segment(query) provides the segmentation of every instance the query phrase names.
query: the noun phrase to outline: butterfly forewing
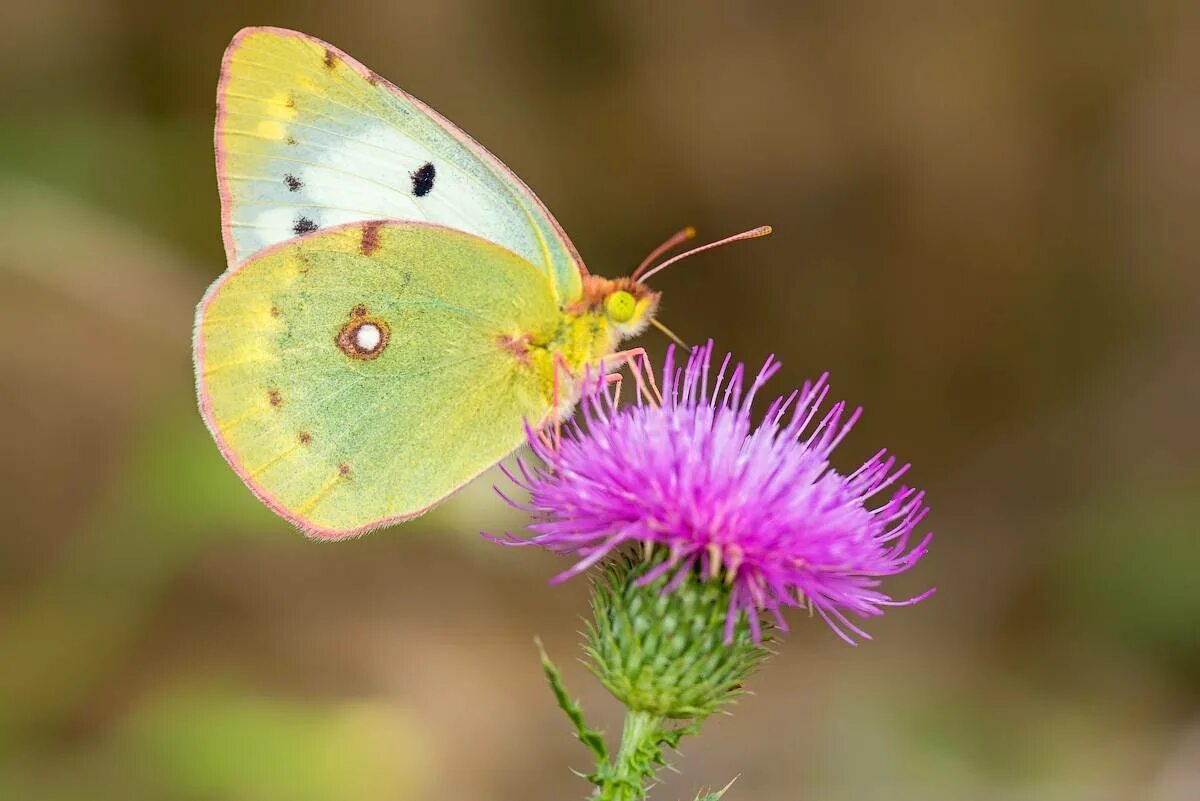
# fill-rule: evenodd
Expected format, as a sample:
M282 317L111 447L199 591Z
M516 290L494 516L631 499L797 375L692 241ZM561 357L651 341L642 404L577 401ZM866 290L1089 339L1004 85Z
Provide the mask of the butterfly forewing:
M574 248L546 208L512 172L458 128L336 48L299 32L270 28L248 28L239 33L226 51L218 93L216 144L226 250L231 267L262 248L310 232L350 222L388 218L435 223L475 235L509 249L549 275L556 299L566 303L579 295L582 264Z

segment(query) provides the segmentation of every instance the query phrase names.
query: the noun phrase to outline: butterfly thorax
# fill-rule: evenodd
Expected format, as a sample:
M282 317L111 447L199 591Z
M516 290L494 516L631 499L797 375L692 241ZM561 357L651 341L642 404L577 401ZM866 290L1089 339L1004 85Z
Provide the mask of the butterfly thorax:
M559 324L548 336L538 337L527 334L515 339L507 339L501 343L537 374L546 399L552 404L551 417L564 417L577 401L582 385L589 378L620 368L620 361L608 359L618 351L622 340L640 333L650 322L658 306L659 294L627 278L611 279L589 275L584 277L581 293L577 299L564 305Z

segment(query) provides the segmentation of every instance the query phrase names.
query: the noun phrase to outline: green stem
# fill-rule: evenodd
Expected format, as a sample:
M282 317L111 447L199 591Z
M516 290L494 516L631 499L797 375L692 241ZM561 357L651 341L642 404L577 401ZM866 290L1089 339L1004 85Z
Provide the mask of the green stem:
M658 771L654 760L659 754L659 741L661 737L663 718L644 711L627 710L619 751L609 773L605 778L594 797L598 801L637 801L645 797L644 783Z

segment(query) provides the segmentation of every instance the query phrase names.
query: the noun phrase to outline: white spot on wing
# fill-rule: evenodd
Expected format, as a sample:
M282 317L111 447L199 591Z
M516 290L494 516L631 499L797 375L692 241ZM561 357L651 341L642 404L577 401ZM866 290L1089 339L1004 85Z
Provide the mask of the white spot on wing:
M379 345L382 339L382 334L379 328L373 323L365 323L358 327L355 333L355 342L359 350L369 353L374 351Z
M263 209L252 218L252 226L244 231L244 236L247 252L253 252L269 244L292 238L296 235L293 229L297 218L297 210L289 207L269 207Z

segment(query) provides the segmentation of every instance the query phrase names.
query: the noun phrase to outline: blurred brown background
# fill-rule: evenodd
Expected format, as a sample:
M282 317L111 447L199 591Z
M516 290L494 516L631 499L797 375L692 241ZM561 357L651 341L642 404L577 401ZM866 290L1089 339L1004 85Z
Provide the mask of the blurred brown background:
M665 321L692 342L708 337L752 363L775 351L786 363L779 391L827 368L837 393L868 410L842 455L846 466L884 444L915 463L914 480L930 489L935 547L923 566L890 586L898 595L938 584L935 598L870 623L875 641L855 650L803 615L732 716L712 719L653 797L680 800L741 773L729 801L999 799L1183 801L1200 797L1200 466L1198 429L1200 313L1200 8L1194 1L972 0L957 3L717 2L674 4L472 0L242 3L234 10L196 2L41 0L0 9L0 408L5 526L0 541L0 799L287 801L579 799L588 788L567 769L589 767L542 682L531 637L540 633L594 720L616 735L620 711L574 659L586 586L548 587L556 559L485 543L476 532L520 527L482 480L422 521L340 545L310 544L254 501L222 463L194 408L189 345L193 303L224 267L211 147L215 84L223 46L243 24L293 26L335 43L458 122L515 169L553 209L595 272L623 274L668 233L691 222L708 238L771 222L777 235L700 257L661 276Z

